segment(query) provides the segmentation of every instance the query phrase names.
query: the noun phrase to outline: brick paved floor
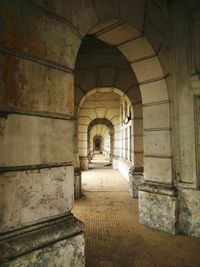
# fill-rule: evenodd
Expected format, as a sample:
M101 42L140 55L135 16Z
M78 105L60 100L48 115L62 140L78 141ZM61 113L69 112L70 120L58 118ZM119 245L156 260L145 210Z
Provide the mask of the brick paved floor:
M86 227L86 267L178 267L200 267L200 239L178 235L174 236L163 232L148 228L148 227L138 224L138 213L137 200L131 198L127 192L127 184L123 177L117 171L109 169L93 169L83 173L83 179L84 193L83 197L75 202L75 207L73 211L76 217L83 221Z

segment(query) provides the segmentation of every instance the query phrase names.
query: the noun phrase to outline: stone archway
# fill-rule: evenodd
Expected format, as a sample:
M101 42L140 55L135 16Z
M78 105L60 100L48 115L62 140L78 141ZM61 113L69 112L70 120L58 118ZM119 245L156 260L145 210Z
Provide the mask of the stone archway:
M103 141L103 140L102 136L98 135L95 135L93 139L93 151L96 151L102 153Z
M144 125L144 172L147 185L141 188L139 203L140 221L150 226L175 233L176 217L176 196L172 187L172 157L170 149L170 141L169 102L166 83L167 71L167 64L164 64L166 48L168 44L165 7L163 4L153 5L153 1L97 1L83 0L71 1L71 5L66 1L16 1L10 0L1 2L1 67L2 87L0 101L3 127L2 128L1 149L3 156L0 160L2 189L1 207L3 211L1 226L4 232L17 231L12 236L20 236L22 243L20 254L17 254L14 244L9 253L9 257L6 261L17 258L30 252L23 245L23 236L20 228L32 225L40 230L39 236L46 236L46 232L41 229L48 226L48 238L49 244L55 245L55 254L49 255L49 263L46 258L43 264L47 266L60 247L54 244L64 242L70 255L78 254L76 247L72 252L67 238L71 237L79 243L83 241L83 235L81 226L75 227L74 217L70 214L73 206L73 183L74 119L74 73L76 58L81 42L88 33L93 35L107 43L115 45L124 54L135 74L137 81L130 89L130 95L139 85L142 97ZM40 251L47 245L42 238L36 242L30 244L31 251ZM70 221L76 231L71 231L67 236L63 234L63 218L68 223ZM60 261L68 263L75 260L62 255ZM38 264L33 256L33 264ZM12 243L17 244L16 239ZM32 236L29 231L27 235Z
M102 152L105 154L106 158L110 160L110 162L112 162L113 152L113 141L114 143L113 137L114 131L114 127L111 121L105 118L97 118L93 120L92 120L88 126L88 146L89 162L94 152L91 145L91 144L95 142L96 138L101 138L101 142L100 140L101 146L101 154ZM95 126L101 126L100 130L93 138L90 135L92 128L93 130ZM107 143L108 148L107 150L105 146ZM103 128L102 125L106 129L102 129ZM104 143L104 147L102 146ZM94 144L93 147L95 146Z
M117 47L123 54L129 63L135 75L137 81L130 91L134 92L134 88L139 87L141 93L143 113L144 158L144 173L145 185L141 188L139 196L140 214L140 222L151 226L171 232L175 233L176 211L176 206L172 200L170 195L174 195L173 185L172 168L171 140L170 142L171 130L169 112L169 103L166 79L169 75L164 72L158 56L162 47L157 47L156 51L141 31L123 21L103 21L92 28L89 32L104 42ZM169 215L164 212L158 212L160 205L165 207L167 202L173 212ZM155 205L155 200L158 196L154 196L154 187L155 183L159 183L160 190L157 190L160 200ZM154 217L162 217L162 221L158 224L156 219L154 222L151 218L154 213ZM171 221L170 226L164 223L170 218ZM167 187L167 195L162 193ZM151 202L148 200L150 195L153 197ZM149 207L148 209L144 207Z

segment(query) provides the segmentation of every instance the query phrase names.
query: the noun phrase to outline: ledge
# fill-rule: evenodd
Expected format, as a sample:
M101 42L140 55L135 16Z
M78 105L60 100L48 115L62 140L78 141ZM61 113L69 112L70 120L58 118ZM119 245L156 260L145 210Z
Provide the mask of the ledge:
M147 192L155 194L164 195L173 197L178 195L178 191L177 188L173 187L171 184L167 184L155 183L149 181L145 181L144 184L141 185L139 189L139 191Z
M73 214L66 215L30 226L13 231L5 233L0 235L0 265L14 259L45 247L57 242L77 235L84 232L84 227L83 223L74 217Z

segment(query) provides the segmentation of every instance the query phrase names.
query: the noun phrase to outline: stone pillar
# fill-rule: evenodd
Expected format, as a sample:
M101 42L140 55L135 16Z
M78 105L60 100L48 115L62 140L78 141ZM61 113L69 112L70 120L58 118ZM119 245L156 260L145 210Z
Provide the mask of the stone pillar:
M177 189L169 185L160 184L156 183L146 182L140 186L139 195L139 222L154 228L174 234L178 233L177 232L177 222L178 218L177 214L178 210L178 193Z
M73 70L76 53L80 44L80 40L70 25L62 22L55 17L49 15L30 1L1 1L0 16L0 75L1 79L0 102L0 221L0 265L8 267L29 266L63 266L84 267L84 241L83 224L71 214L74 203L74 171L73 162L74 150L73 146L74 118L74 99ZM70 51L65 47L72 47Z

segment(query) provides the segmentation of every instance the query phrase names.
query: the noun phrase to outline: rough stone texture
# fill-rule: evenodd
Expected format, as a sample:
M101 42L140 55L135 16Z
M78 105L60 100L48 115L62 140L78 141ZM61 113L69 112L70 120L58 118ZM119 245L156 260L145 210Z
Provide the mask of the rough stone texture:
M33 266L42 267L46 266L53 267L85 267L84 246L84 237L83 233L78 235L45 247L27 254L7 263L5 263L1 266L8 267L18 267L22 266L26 267Z
M144 185L140 187L139 194L139 222L148 226L154 228L174 234L176 233L177 229L176 230L177 216L177 198L173 190L164 189L163 192L158 192L161 191L158 186L154 189L148 187Z
M195 236L200 238L200 215L199 211L200 195L200 190L188 189L183 189L179 188L179 220L178 224L179 230L182 233L189 235Z
M0 118L1 124L2 125L0 135L0 150L3 157L0 157L0 167L9 166L17 166L52 163L72 162L73 148L73 122L69 120L62 120L45 118L34 116L12 114L5 118Z
M1 215L0 226L1 230L5 230L22 226L28 223L32 223L45 218L68 212L72 209L74 199L73 194L73 166L63 167L46 169L25 171L12 172L0 173L0 205Z
M140 185L142 185L144 183L143 172L142 168L138 169L131 168L129 171L129 185L130 187L129 192L132 197L137 198L138 198L138 194Z
M79 37L75 34L70 26L61 22L53 17L48 16L41 10L26 1L16 1L10 0L3 3L1 10L2 12L2 18L0 22L1 37L0 41L4 46L45 59L55 62L72 69L74 68L75 59L80 43Z
M39 249L43 247L46 247L57 242L71 237L79 234L83 232L84 226L82 222L77 219L70 213L64 213L66 214L51 217L46 220L40 221L34 224L29 224L21 228L16 229L8 232L1 233L0 238L0 263L4 263L8 262Z

